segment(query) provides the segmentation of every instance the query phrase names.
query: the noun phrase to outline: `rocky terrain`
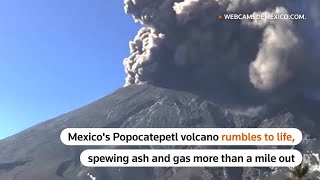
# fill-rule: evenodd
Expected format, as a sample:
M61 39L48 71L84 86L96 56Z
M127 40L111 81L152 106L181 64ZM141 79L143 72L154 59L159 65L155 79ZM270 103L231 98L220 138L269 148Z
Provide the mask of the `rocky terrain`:
M158 128L171 127L179 128L188 127L217 127L221 128L234 127L259 127L263 128L280 127L295 127L303 131L304 141L296 147L286 147L300 150L305 155L305 162L310 164L312 172L310 175L315 179L320 179L320 166L319 162L320 144L320 114L318 101L301 95L295 95L284 102L267 104L260 106L244 109L230 108L217 104L212 100L186 92L157 87L149 85L132 85L121 89L97 101L71 112L37 125L9 138L0 141L0 180L7 180L128 180L231 180L284 179L290 168L169 168L89 168L82 166L79 159L80 153L90 147L73 147L65 146L60 140L60 133L64 128L75 127L123 128L138 127ZM178 147L182 148L221 148L219 147ZM96 148L122 148L124 147L93 147ZM156 148L155 147L134 147L137 148ZM256 147L260 148L278 148L276 147Z

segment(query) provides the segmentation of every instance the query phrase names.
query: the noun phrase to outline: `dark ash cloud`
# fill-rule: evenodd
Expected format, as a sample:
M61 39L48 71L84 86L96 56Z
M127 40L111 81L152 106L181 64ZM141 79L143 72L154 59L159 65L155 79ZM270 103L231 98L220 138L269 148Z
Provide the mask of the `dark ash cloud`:
M317 0L308 1L288 0L272 0L268 1L262 0L125 0L125 12L133 16L135 22L140 22L143 26L135 38L130 44L131 55L123 61L127 75L125 85L149 83L167 87L187 89L203 89L214 90L215 88L235 90L242 93L255 92L273 92L289 88L298 88L319 84L320 75L319 66L320 51L311 47L319 47L319 19L320 6ZM227 20L219 21L218 16L226 13L305 13L307 20Z

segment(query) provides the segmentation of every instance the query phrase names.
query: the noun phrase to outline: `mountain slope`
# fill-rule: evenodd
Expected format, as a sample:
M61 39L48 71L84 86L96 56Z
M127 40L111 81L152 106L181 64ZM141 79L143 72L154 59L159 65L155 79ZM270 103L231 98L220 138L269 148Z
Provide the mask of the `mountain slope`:
M303 111L311 108L300 107L301 101L290 102L290 108L288 104L284 107L274 108L272 111L259 109L244 111L229 110L210 101L186 92L171 90L148 85L131 85L88 105L76 110L45 122L28 129L16 135L0 141L0 180L77 180L90 180L92 176L99 180L115 180L170 179L174 180L183 179L195 180L199 179L230 179L261 178L273 177L286 171L285 169L274 169L266 168L262 169L248 168L125 168L87 168L81 165L79 158L81 152L88 147L69 147L62 144L60 140L60 133L64 128L75 127L158 127L285 127L297 127L303 129L306 140L298 148L304 152L311 154L310 160L317 158L320 149L318 123L319 114ZM124 148L122 147L95 147L99 148ZM136 147L140 148L154 148L152 147ZM314 167L318 167L316 163Z

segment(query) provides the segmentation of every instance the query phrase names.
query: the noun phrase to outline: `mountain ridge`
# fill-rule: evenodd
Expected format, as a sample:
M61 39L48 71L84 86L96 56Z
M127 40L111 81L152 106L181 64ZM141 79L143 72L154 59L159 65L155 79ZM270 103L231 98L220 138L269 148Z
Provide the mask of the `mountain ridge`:
M90 176L100 179L111 179L132 180L151 179L160 180L168 179L172 180L187 179L191 180L202 179L221 179L236 180L241 176L243 180L249 178L254 179L258 177L262 179L275 178L274 173L282 175L289 169L279 169L273 170L269 168L264 169L258 168L88 168L81 165L79 158L82 151L88 148L108 148L114 149L126 147L108 146L99 147L73 146L65 146L60 140L60 132L66 128L93 128L97 127L102 128L121 128L139 127L143 128L200 127L222 128L233 127L259 127L263 128L282 127L300 127L304 133L305 141L296 147L304 153L317 154L308 158L313 160L320 152L319 133L316 128L320 121L309 118L302 113L302 108L297 108L292 112L285 107L270 111L263 106L249 109L244 111L229 109L197 95L187 92L168 89L145 84L146 85L133 85L119 89L113 93L80 108L39 124L15 135L0 141L0 180L17 180L40 179L54 180L71 179L90 180ZM311 124L301 122L300 118L305 118L304 122L310 122ZM157 148L152 146L135 148ZM220 148L218 147L200 147L204 148Z

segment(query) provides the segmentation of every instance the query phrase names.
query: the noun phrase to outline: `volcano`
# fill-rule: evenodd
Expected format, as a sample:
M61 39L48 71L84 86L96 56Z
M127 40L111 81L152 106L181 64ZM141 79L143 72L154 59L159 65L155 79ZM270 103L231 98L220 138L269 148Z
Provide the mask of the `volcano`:
M298 0L124 0L124 11L142 26L133 40L129 43L130 55L123 60L126 77L124 87L105 97L81 108L42 123L6 139L0 141L0 180L211 180L284 180L291 169L274 167L266 168L219 168L171 168L87 168L80 163L80 153L89 148L119 149L128 147L110 146L89 147L83 146L66 146L60 140L60 132L66 128L280 128L291 127L300 129L303 134L303 140L299 145L292 147L253 147L257 148L293 148L299 150L304 156L304 163L310 164L310 171L308 175L314 179L320 179L320 130L319 92L320 76L319 70L320 48L320 0L302 1ZM288 18L278 19L268 18L264 19L254 18L258 15L274 16L274 15L299 15L297 19ZM105 20L110 23L110 27L126 28L112 35L116 37L122 36L121 32L127 32L130 28L118 26L112 17ZM207 147L187 146L173 147L161 147L162 148L190 149L199 148L233 148L231 147ZM242 14L251 18L229 19L225 17ZM160 147L148 146L129 147L142 149L154 149ZM311 94L305 91L311 90Z
M303 133L304 139L300 144L292 148L300 150L311 167L312 175L319 178L320 174L319 156L320 150L320 134L319 130L320 122L320 113L317 109L319 105L318 100L313 100L302 95L296 95L286 102L276 103L268 103L258 108L250 108L243 110L222 106L209 99L187 92L163 88L145 84L143 85L130 85L88 105L37 125L6 139L0 141L0 180L7 180L136 180L210 180L215 179L219 180L264 179L283 179L289 168L209 168L169 168L89 168L82 165L79 158L82 151L89 148L99 148L118 149L127 147L107 146L102 147L66 146L60 140L60 132L66 128L177 128L188 128L192 127L203 128L254 127L268 128L277 127L290 127L299 128ZM160 148L151 146L146 147L138 146L129 148L151 149ZM173 148L221 148L219 147L205 147L170 147ZM263 147L267 148L282 148L280 147Z

